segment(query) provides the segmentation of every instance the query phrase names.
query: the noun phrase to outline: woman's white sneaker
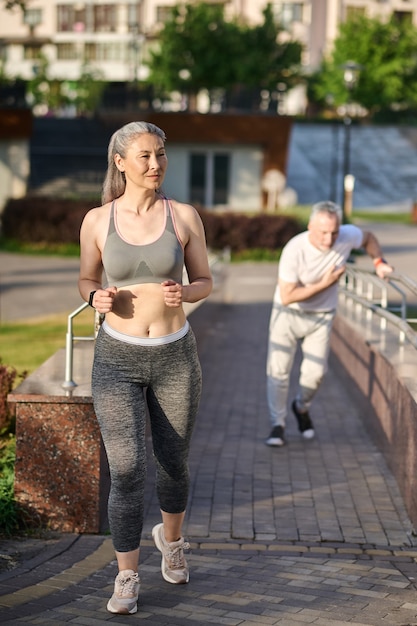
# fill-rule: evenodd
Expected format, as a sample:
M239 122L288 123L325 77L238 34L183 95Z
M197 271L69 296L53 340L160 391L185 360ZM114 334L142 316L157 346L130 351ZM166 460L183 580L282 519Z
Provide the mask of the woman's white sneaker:
M189 582L189 571L187 562L184 556L184 550L190 549L189 543L184 541L183 537L174 542L166 542L162 522L152 528L152 536L156 546L162 555L161 570L163 578L168 582L175 584L184 584Z
M137 606L140 584L139 575L132 570L123 570L116 576L114 588L114 592L107 605L107 610L112 613L125 614L132 614L137 612Z

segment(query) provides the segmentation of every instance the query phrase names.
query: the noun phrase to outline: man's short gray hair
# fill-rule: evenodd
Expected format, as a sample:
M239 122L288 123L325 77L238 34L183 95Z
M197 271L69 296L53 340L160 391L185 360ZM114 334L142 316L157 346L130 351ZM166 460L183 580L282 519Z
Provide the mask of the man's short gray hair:
M324 201L316 203L312 206L310 217L310 222L316 215L324 213L330 215L336 215L340 224L342 221L343 215L341 207L337 204L331 201Z

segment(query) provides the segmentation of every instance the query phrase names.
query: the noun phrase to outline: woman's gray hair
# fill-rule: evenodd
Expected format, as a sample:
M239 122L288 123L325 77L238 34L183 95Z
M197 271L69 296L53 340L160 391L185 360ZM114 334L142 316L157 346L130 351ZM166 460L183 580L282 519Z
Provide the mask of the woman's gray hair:
M309 220L311 221L313 218L319 214L336 215L340 224L342 222L343 214L341 207L337 204L331 201L323 201L315 204L312 207Z
M141 134L154 134L161 138L164 143L166 139L165 133L157 126L151 123L140 121L128 123L113 133L108 146L108 163L107 172L104 180L102 192L102 203L103 205L119 197L124 193L126 185L125 176L116 166L114 159L115 155L119 154L122 158L126 157L127 151L133 141Z

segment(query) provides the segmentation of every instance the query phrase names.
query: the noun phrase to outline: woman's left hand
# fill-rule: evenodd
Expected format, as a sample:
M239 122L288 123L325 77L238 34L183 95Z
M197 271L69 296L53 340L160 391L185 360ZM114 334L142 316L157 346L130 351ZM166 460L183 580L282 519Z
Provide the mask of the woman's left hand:
M165 304L169 307L180 307L182 304L182 285L172 280L167 280L162 283Z

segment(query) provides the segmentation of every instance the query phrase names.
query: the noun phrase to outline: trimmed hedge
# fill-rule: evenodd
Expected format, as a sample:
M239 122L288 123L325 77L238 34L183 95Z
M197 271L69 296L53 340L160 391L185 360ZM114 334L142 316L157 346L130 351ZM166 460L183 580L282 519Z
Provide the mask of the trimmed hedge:
M220 213L206 210L199 210L205 228L207 243L210 248L219 250L229 247L233 253L249 249L260 248L275 250L283 247L291 238L302 230L300 224L293 218L277 215L258 214L252 217L241 213L229 212Z
M69 243L78 243L81 223L86 213L90 208L100 205L100 200L76 200L35 196L26 196L25 198L8 200L2 215L2 235L7 239L16 240L22 243L44 243L48 244ZM302 230L299 223L293 218L279 215L258 214L252 217L242 213L212 211L198 208L206 233L207 244L211 249L220 250L229 247L233 253L253 248L262 248L275 250L283 247L289 239Z
M2 216L2 235L7 239L12 239L24 243L78 243L80 227L85 214L90 208L100 205L100 200L90 202L89 207L86 200L76 200L36 196L27 196L19 199L10 199L5 206Z

